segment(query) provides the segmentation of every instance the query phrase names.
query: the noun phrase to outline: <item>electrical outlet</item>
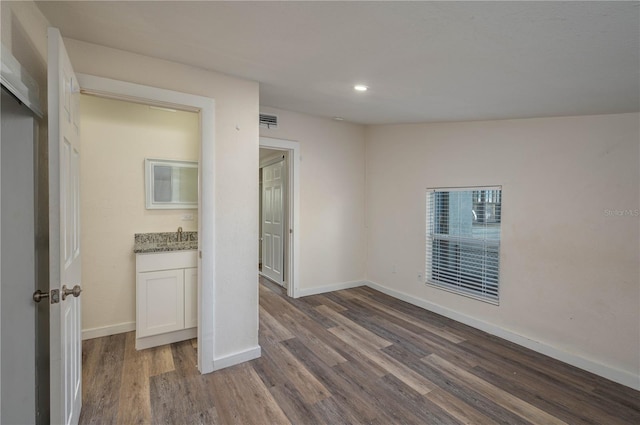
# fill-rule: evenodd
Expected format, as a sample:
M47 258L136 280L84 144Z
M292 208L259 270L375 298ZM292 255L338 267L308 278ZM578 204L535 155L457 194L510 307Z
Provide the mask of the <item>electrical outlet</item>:
M396 265L392 265L392 270L391 272L395 274L397 270L396 267Z
M194 217L193 214L189 213L190 214L184 214L181 216L181 220L184 221L193 221Z

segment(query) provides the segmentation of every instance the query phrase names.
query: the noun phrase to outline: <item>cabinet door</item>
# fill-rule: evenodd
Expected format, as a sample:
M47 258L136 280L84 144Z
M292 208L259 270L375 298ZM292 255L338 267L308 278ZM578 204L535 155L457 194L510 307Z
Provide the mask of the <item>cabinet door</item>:
M197 268L188 268L184 270L185 288L185 319L184 328L190 328L197 326L197 284Z
M137 286L137 326L136 330L138 338L180 330L184 328L184 269L138 273Z

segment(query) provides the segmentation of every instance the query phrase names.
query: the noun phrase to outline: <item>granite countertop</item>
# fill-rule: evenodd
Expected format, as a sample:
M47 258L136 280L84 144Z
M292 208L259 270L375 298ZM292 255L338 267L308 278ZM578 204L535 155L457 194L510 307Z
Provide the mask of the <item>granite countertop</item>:
M182 233L182 241L178 241L177 232L140 233L134 234L134 253L146 253L165 252L185 250L198 250L198 239L196 231L186 231Z

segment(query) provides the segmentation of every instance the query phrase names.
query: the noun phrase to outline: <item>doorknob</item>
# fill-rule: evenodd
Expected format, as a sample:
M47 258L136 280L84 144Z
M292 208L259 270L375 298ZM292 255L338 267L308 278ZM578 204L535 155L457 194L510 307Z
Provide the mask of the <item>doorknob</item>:
M68 289L65 284L64 286L63 284L62 293L62 299L65 300L68 295L73 295L74 297L78 297L82 291L81 287L79 285L75 285L72 289Z
M33 300L38 303L43 299L50 297L48 292L43 292L40 290L36 290L33 294Z

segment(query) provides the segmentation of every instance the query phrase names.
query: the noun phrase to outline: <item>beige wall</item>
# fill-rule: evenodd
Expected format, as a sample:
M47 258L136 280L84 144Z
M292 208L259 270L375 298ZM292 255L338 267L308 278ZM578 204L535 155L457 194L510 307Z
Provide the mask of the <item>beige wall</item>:
M318 288L362 280L365 275L364 180L365 174L364 126L271 108L261 107L260 112L278 115L279 121L278 129L260 128L260 136L300 142L300 226L299 293L304 294L311 293Z
M384 287L469 318L609 368L637 382L640 352L639 218L639 114L457 123L374 126L367 128L367 175L368 279ZM468 185L503 185L503 193L500 292L500 306L491 305L430 287L417 281L417 272L425 269L425 188ZM606 210L631 210L632 215L610 216Z
M257 201L258 182L256 177L258 166L258 83L248 81L201 69L70 39L64 39L72 64L77 72L208 97L215 99L215 269L215 300L214 359L251 349L257 346L258 304L256 267L257 251Z
M81 156L81 193L83 312L82 323L83 331L135 322L135 256L133 252L134 234L148 232L173 232L181 225L185 231L197 230L197 210L146 210L145 202L144 158L153 158L198 161L200 144L199 116L192 112L170 112L149 108L149 106L82 95L81 100L82 151ZM183 214L193 214L193 221L181 221Z
M47 44L47 30L49 23L34 3L30 1L4 1L0 2L1 30L2 47L8 49L12 54L39 84L43 110L46 110Z

